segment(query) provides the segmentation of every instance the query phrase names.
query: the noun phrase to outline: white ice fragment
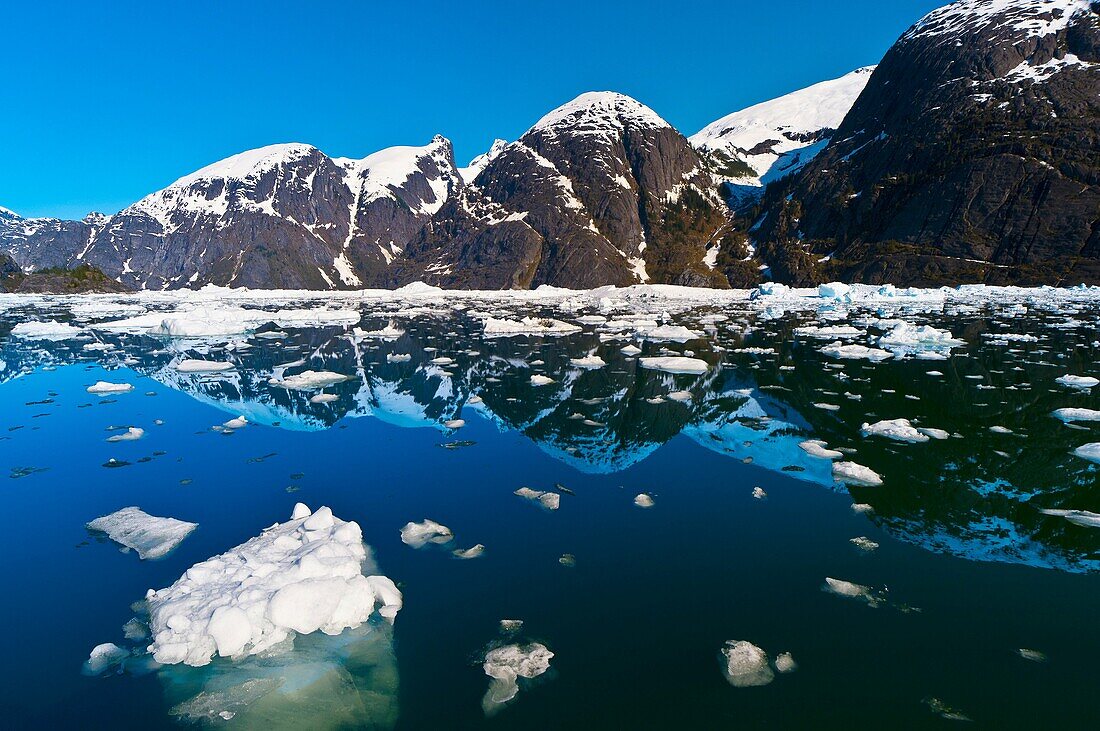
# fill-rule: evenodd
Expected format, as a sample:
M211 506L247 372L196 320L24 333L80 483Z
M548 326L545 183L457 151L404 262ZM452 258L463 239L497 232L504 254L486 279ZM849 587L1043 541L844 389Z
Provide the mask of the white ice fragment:
M1074 524L1086 527L1100 527L1100 514L1088 511L1078 510L1052 509L1041 509L1040 512L1046 515L1061 517Z
M467 549L456 549L452 552L455 557L461 559L471 559L479 557L484 553L486 547L482 544L477 544Z
M839 340L821 349L822 354L841 359L859 360L882 361L893 357L893 353L875 348L870 348L860 345L845 345Z
M401 529L400 534L402 542L414 548L420 548L428 544L444 544L450 542L454 537L453 532L447 527L428 518L419 523L409 522Z
M643 368L661 371L676 374L705 374L709 369L707 362L701 359L681 356L666 356L664 357L652 357L640 358L639 362Z
M530 378L530 383L534 386L541 386L550 384L554 382L554 379L541 374L533 374Z
M195 523L186 522L171 518L166 518L149 515L136 506L130 506L96 519L86 524L87 529L104 533L112 540L136 551L140 559L160 559L171 551L199 526Z
M137 427L129 427L125 432L108 437L106 441L111 442L135 441L141 439L145 433L144 429Z
M546 673L555 654L540 642L522 646L515 644L494 648L486 654L483 666L484 671L491 679L489 688L483 700L483 709L487 715L491 715L503 705L515 698L519 691L518 678L532 679Z
M873 541L865 536L860 536L855 538L850 539L850 542L858 548L866 552L871 552L879 548L879 544L877 542Z
M642 351L642 349L634 345L630 344L620 349L621 353L630 357L639 355Z
M248 422L245 416L241 415L222 423L225 429L234 430L241 429L248 425Z
M883 485L882 477L871 469L853 462L834 462L832 471L834 480L852 485L873 487Z
M762 500L767 497L767 493L762 487L757 486L752 489L752 497L755 499Z
M227 362L220 362L195 359L183 359L175 365L176 370L185 373L209 373L222 372L235 368L234 364Z
M319 404L330 403L335 401L339 398L336 394L323 393L314 395L310 399L310 403Z
M605 366L608 364L599 356L594 354L583 357L570 359L570 364L575 367L586 369L597 369Z
M668 399L682 403L690 403L693 399L692 394L688 391L675 391L668 394Z
M127 650L119 647L112 643L103 643L93 648L87 661L85 661L83 670L86 675L99 675L117 665L121 664L131 653Z
M72 326L67 324L54 321L30 321L16 324L10 331L11 336L24 339L58 341L75 337L83 332L82 328Z
M549 492L537 491L525 486L514 491L514 494L524 498L538 503L545 508L549 510L557 510L560 506L560 495L555 492Z
M104 381L100 381L86 388L86 392L93 394L107 394L124 393L134 390L133 384L118 384Z
M764 650L748 641L729 640L721 651L726 661L723 670L728 681L735 687L753 687L766 685L774 680L774 674L769 664L767 655Z
M826 443L821 440L807 440L800 443L799 447L811 457L833 460L842 458L844 453L828 448Z
M823 589L828 592L841 597L860 600L872 607L880 605L881 600L870 587L830 577L826 577Z
M1079 389L1091 389L1100 383L1100 379L1089 376L1080 376L1068 374L1056 379L1056 382L1067 387Z
M851 287L846 284L838 282L831 282L833 283L821 284L818 288L818 296L824 299L841 300L851 300Z
M315 390L350 380L350 377L331 372L307 370L299 374L285 377L281 379L273 378L268 381L270 385L292 390Z
M1071 407L1057 409L1051 414L1056 418L1067 423L1079 421L1100 421L1100 410L1096 410L1084 408L1076 408Z
M391 621L400 607L401 597L390 579L364 576L361 569L368 556L358 524L335 519L326 507L315 513L274 525L240 546L191 567L171 587L147 593L152 641L149 649L158 663L204 666L216 655L238 657L261 654L287 641L295 633L308 634L319 630L331 636L360 625L376 612ZM296 505L295 514L306 512Z
M548 335L555 336L575 333L583 330L580 326L554 319L544 318L526 317L519 321L500 319L490 317L484 321L484 334L488 337L507 337L529 335Z
M640 493L634 497L633 501L636 506L644 508L653 507L655 503L654 499L648 493Z
M797 670L798 666L790 652L785 652L780 654L776 657L775 666L777 671L784 674L793 672Z
M665 325L654 327L644 327L637 329L636 333L638 337L651 341L685 342L702 337L702 333L696 332L682 326L672 325Z
M928 442L930 437L911 425L907 419L901 418L890 420L883 420L872 424L864 423L861 428L861 433L864 437L873 436L881 436L895 441L909 443L919 443Z
M456 430L463 427L466 423L464 419L451 419L443 422L443 426L447 429Z

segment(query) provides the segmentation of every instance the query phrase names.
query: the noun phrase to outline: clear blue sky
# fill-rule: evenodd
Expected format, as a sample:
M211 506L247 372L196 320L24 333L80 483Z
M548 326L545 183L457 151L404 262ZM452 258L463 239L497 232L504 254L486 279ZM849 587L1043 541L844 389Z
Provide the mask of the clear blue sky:
M289 141L312 143L330 155L359 157L395 144L424 144L437 132L453 140L460 165L485 149L495 137L515 139L545 112L586 90L615 90L640 99L688 135L729 112L877 61L908 25L947 0L765 0L604 2L596 0L322 2L54 2L50 0L12 0L3 13L0 102L0 204L26 215L80 216L92 209L111 213L199 167L245 149Z

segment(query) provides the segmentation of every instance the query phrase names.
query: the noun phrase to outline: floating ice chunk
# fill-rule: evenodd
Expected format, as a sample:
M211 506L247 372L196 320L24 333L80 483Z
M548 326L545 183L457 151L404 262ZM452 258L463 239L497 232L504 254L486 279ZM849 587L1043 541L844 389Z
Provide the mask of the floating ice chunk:
M639 362L643 368L677 374L704 374L710 369L706 361L697 358L678 356L666 356L664 357L650 357L640 358Z
M444 422L443 425L446 429L450 429L455 430L464 427L466 423L464 419L452 419Z
M883 485L882 477L871 469L853 462L835 462L832 469L834 480L852 485L873 487Z
M126 432L108 437L106 441L110 442L135 441L141 439L145 433L144 429L137 427L129 427Z
M752 497L755 499L762 500L767 497L767 493L762 487L757 486L752 489Z
M358 524L337 519L324 506L311 515L272 526L240 546L191 567L171 587L147 593L152 641L150 649L157 663L205 666L215 655L238 658L266 652L295 635L321 631L330 636L361 625L376 611L391 622L401 605L401 594L386 576L364 576L361 569L368 555Z
M874 512L874 509L872 505L864 503L856 503L851 506L852 511L858 514L866 514Z
M778 672L785 674L793 672L797 670L798 666L791 653L787 652L778 654L775 661L775 667Z
M1068 423L1079 421L1100 421L1100 410L1095 410L1084 408L1073 408L1059 408L1051 414L1056 418Z
M839 451L827 448L826 442L819 440L808 440L800 443L799 447L811 457L833 460L843 458L843 453Z
M100 381L86 388L86 392L93 394L108 394L125 393L133 390L134 386L131 384L118 384L104 381Z
M314 390L351 380L351 377L331 372L307 370L299 374L285 377L281 379L273 378L268 381L271 385L291 390Z
M1006 427L999 425L989 426L989 430L991 433L1002 434L1011 434L1014 432L1012 430Z
M931 696L923 701L933 713L946 720L969 722L973 720L957 709L950 706L940 699Z
M668 399L682 403L690 403L693 399L692 394L688 391L675 391L668 394Z
M841 300L851 301L851 286L837 282L818 285L818 296L824 299Z
M830 340L859 337L864 334L864 331L848 325L840 325L838 326L805 326L796 328L793 333L797 336L808 337L816 339L826 339Z
M851 543L861 550L867 552L871 552L879 548L879 544L877 542L873 541L865 536L860 536L855 538L849 539Z
M527 645L512 644L492 649L485 656L483 667L484 671L491 679L488 691L483 699L483 709L487 715L491 715L503 705L514 699L519 691L518 678L532 679L549 671L550 661L555 655L542 643L532 643Z
M774 680L774 674L769 664L767 655L764 650L748 641L729 640L721 651L725 659L724 673L728 681L735 687L754 687L767 685Z
M665 325L656 327L644 327L637 329L636 333L638 337L651 341L687 342L702 337L702 333L694 331L682 326L672 325Z
M241 415L222 423L225 429L234 430L241 429L248 425L248 422L245 416Z
M928 442L930 437L912 426L907 419L900 418L892 420L883 420L872 424L864 423L861 428L861 433L864 437L875 436L881 436L895 441L909 443L919 443Z
M136 506L130 506L94 520L86 524L87 529L104 533L112 540L137 552L140 559L156 560L168 554L199 526L195 523L191 523L171 518L165 518L149 515Z
M420 548L428 544L444 544L453 540L455 534L447 527L428 518L419 523L409 522L400 531L401 541L414 548Z
M463 559L471 559L479 557L484 553L486 547L482 544L477 544L467 549L455 549L452 553L456 558Z
M585 315L587 316L578 317L577 322L588 325L598 325L607 322L607 317L600 315Z
M386 359L388 363L394 363L409 362L412 357L410 354L387 354Z
M565 335L580 332L583 328L577 325L549 318L526 317L519 321L488 317L484 323L484 334L489 337L505 337L529 335L548 335L552 336Z
M1100 514L1081 510L1047 509L1041 509L1040 512L1046 515L1061 517L1072 523L1085 527L1100 527Z
M643 352L642 349L634 345L630 344L620 349L621 353L630 357L636 356Z
M316 394L310 398L310 403L317 404L331 403L338 400L338 395L334 394L323 393L321 394Z
M640 493L634 497L633 501L636 506L644 508L653 507L655 503L654 499L648 493Z
M948 351L952 348L966 344L965 340L955 339L949 331L938 329L928 325L918 326L903 321L897 324L888 332L878 339L878 345L895 350L911 351L932 350Z
M358 338L370 338L388 340L394 340L400 338L405 334L405 330L397 327L395 323L391 321L383 329L372 331L364 331L358 328L353 329L353 335Z
M185 373L208 373L223 372L235 368L234 363L209 361L197 359L183 359L175 365L176 370Z
M883 601L876 595L871 587L829 577L826 577L824 586L822 587L825 591L841 597L860 600L873 607L878 606Z
M537 491L525 486L514 491L514 494L529 500L536 502L548 510L557 510L560 506L560 494L553 492L549 492Z
M131 653L127 650L119 647L112 643L103 643L93 648L88 659L84 664L83 672L88 675L99 675L116 666L121 664Z
M533 374L530 378L531 385L536 386L542 386L554 383L554 379L541 374Z
M790 288L786 285L774 282L764 282L759 284L757 290L752 293L761 296L773 296L784 295L790 293Z
M893 353L884 350L858 345L845 345L839 340L822 348L820 352L826 355L840 359L882 361L893 357Z
M575 367L586 369L598 369L606 366L608 364L599 355L590 355L583 357L570 359L570 364Z
M1029 661L1039 663L1046 663L1048 658L1045 653L1036 650L1024 648L1020 648L1015 652L1022 658Z
M933 428L923 427L919 427L917 430L922 434L932 439L943 440L948 439L950 435L947 431Z
M11 330L11 336L31 340L39 340L58 341L72 338L84 332L82 328L54 321L31 321L16 324Z
M1089 376L1080 376L1068 374L1056 379L1056 382L1067 387L1079 389L1091 389L1100 383L1100 379Z

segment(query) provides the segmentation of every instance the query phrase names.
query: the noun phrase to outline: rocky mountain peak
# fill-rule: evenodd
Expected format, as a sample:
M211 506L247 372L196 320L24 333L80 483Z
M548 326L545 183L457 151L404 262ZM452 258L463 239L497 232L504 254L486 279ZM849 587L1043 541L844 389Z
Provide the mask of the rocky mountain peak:
M671 128L670 124L645 105L628 96L615 92L603 91L599 92L586 92L542 117L525 135L562 133L574 136L614 132L618 133L626 129L652 129Z

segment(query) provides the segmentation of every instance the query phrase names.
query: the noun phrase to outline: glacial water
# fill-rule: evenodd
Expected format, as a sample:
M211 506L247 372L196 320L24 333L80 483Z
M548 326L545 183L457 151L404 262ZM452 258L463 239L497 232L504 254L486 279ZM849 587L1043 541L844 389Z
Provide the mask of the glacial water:
M1100 293L975 290L911 295L689 297L641 292L457 298L451 295L203 300L208 309L354 309L359 323L257 322L217 335L169 337L144 324L104 328L101 323L195 306L177 296L0 299L0 474L5 490L0 570L3 673L0 695L5 727L149 729L190 723L229 728L935 728L961 716L987 728L1096 728L1100 712L1093 698L1100 641L1094 614L1100 598L1100 527L1041 510L1100 511L1099 465L1071 452L1100 438L1100 421L1055 419L1056 408L1100 409L1100 389L1065 386L1062 376L1100 377ZM149 588L168 587L193 564L234 547L289 516L297 501L359 523L379 571L399 583L405 602L393 626L377 621L338 636L310 635L281 655L193 668L134 662L96 676L81 672L91 648L107 641L141 652L122 632ZM145 561L84 524L126 506L200 524L172 553ZM548 673L521 683L517 697L486 715L484 657L491 646L540 641L554 653ZM756 688L731 684L720 652L729 640L748 640L774 658L789 651L798 668ZM799 446L815 439L882 477L879 487L834 482L833 462ZM516 322L530 313L580 327L565 334L486 334L488 317ZM451 528L454 543L415 549L401 542L401 526L428 518ZM897 418L935 434L915 444L861 433L861 426ZM961 343L883 343L899 321L934 327ZM291 390L271 382L309 369L346 375L349 380L319 390ZM826 355L839 326L851 328L841 341L889 352L882 361ZM642 367L642 358L672 356L705 361L704 373L674 373ZM233 363L222 373L184 373L176 367L186 357ZM66 323L80 330L24 336L16 326L31 321ZM557 511L513 494L523 486L561 496ZM867 588L854 598L825 590L827 576ZM85 389L99 381L133 385L129 392L96 396ZM483 543L484 555L461 561L450 553ZM131 426L145 430L140 439L108 442ZM524 621L513 635L500 629L504 618ZM573 364L595 354L607 365ZM221 426L243 414L247 427Z

